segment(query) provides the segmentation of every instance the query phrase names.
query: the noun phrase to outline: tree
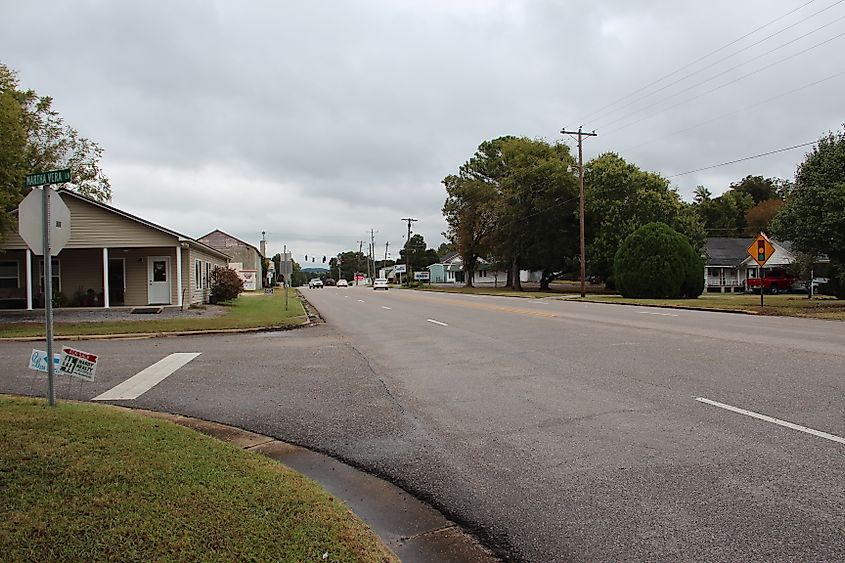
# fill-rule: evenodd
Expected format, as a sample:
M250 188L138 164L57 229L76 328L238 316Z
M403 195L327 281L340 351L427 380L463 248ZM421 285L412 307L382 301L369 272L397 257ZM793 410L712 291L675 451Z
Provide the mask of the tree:
M748 175L740 181L730 185L730 189L737 192L747 194L751 197L756 205L768 200L777 199L781 199L780 189L783 185L783 181L773 178L764 178L761 176L756 176Z
M442 259L445 255L456 250L456 245L452 242L444 242L439 245L437 251L438 259Z
M771 229L774 235L783 240L791 240L795 250L814 256L827 255L830 259L832 272L836 272L839 279L833 282L833 286L845 289L845 207L845 132L831 133L821 138L797 169L795 184L787 190L784 204L772 222ZM845 291L838 291L837 296L845 299Z
M226 267L215 267L211 274L211 283L210 302L215 303L229 301L238 297L238 295L244 291L243 281L234 270Z
M639 228L626 238L615 254L614 265L614 272L617 288L624 297L639 298L694 298L699 296L704 288L704 263L699 253L694 250L685 237L664 223L650 223Z
M605 153L590 161L585 167L585 218L587 226L587 264L590 272L606 280L614 272L614 258L623 241L641 226L654 222L665 223L685 236L697 253L703 251L706 235L703 224L695 208L683 202L677 192L669 186L668 181L657 174L645 171L626 161L616 153Z
M762 201L746 212L745 219L746 226L745 233L752 236L762 232L768 232L770 224L784 202L780 199L770 199Z
M38 95L32 90L20 90L16 73L0 62L0 206L0 227L8 228L11 224L11 213L27 192L24 183L24 176L28 173L60 168L70 168L73 181L72 188L84 195L100 201L111 200L111 189L109 181L100 167L103 150L98 144L80 135L76 129L64 123L63 119L52 107L52 98Z
M399 263L404 265L410 256L410 261L411 271L420 271L425 270L428 266L437 262L438 258L437 253L434 249L426 249L426 243L423 236L419 234L414 234L401 251L400 249L400 256Z

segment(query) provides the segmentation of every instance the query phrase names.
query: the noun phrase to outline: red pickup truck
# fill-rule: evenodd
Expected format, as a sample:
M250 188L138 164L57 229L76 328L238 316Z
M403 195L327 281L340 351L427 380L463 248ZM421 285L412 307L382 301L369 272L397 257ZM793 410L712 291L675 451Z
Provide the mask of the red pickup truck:
M764 271L763 278L750 278L746 280L746 291L752 292L759 292L761 284L765 292L776 294L780 292L787 292L792 289L796 282L799 282L799 278L791 275L781 268L774 268L769 270Z

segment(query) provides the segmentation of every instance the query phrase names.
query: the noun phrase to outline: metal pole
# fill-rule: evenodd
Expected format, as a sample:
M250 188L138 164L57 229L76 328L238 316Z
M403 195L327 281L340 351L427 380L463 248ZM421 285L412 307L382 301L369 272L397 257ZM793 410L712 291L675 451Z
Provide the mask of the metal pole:
M46 343L48 386L48 401L50 406L55 406L53 347L53 317L52 294L52 272L50 238L50 194L52 190L49 185L42 185L42 217L43 239L44 273Z
M289 264L288 257L286 250L286 243L283 247L283 255L285 266L284 280L285 302L285 310L288 311L288 302L289 284L290 274L288 271L288 269L292 270L292 263Z
M763 266L761 265L758 270L758 275L760 283L760 302L761 308L764 307L764 303L763 270Z

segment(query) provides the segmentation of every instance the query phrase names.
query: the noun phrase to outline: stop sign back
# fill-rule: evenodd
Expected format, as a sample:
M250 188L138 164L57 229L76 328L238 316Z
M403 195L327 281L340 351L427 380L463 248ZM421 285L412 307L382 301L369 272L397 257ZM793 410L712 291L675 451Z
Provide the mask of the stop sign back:
M33 188L23 200L19 206L18 221L18 230L21 237L35 254L44 255L43 242L43 189L53 189L45 186L44 188ZM51 255L55 256L62 250L69 240L71 233L70 211L59 195L53 191L50 195L50 241Z

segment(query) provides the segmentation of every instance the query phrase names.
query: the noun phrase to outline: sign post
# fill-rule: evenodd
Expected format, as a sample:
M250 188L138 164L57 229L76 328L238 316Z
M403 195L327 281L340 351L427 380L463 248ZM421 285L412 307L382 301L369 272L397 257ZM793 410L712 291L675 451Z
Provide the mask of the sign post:
M60 221L55 225L51 223L51 199L52 191L51 184L69 182L71 177L69 168L41 173L26 175L26 187L42 186L41 222L42 232L42 244L41 249L44 259L44 290L46 337L46 358L54 358L53 347L52 260L52 256L59 253L69 237L70 229L69 212L67 218L67 226ZM54 376L55 368L52 361L47 361L48 387L48 401L50 406L55 406ZM51 234L57 228L68 236L55 247L51 247ZM24 224L25 216L19 216L19 225ZM36 246L24 237L25 241L31 248ZM25 231L21 231L22 237Z
M748 247L747 252L758 265L758 278L760 282L760 301L761 309L764 305L763 267L774 253L775 249L771 242L765 234L761 232L752 244Z

